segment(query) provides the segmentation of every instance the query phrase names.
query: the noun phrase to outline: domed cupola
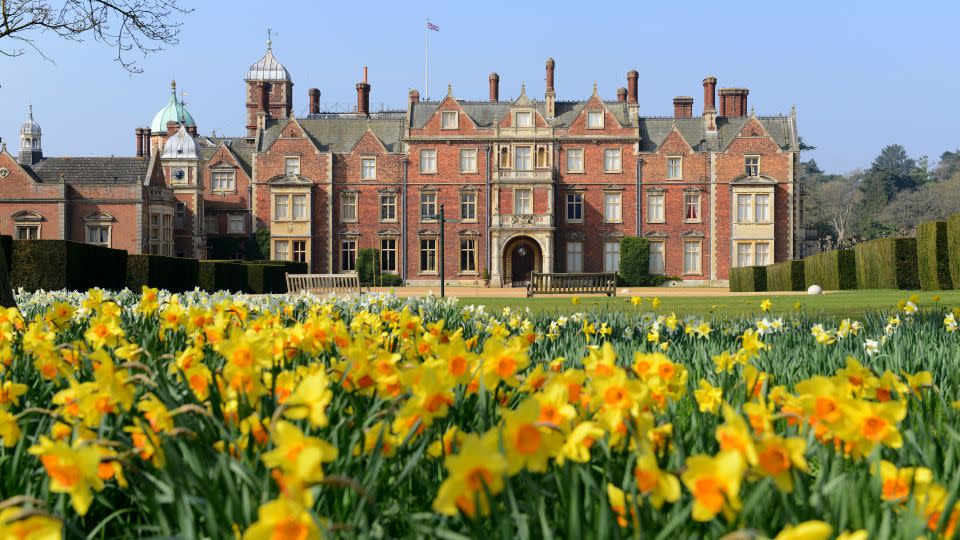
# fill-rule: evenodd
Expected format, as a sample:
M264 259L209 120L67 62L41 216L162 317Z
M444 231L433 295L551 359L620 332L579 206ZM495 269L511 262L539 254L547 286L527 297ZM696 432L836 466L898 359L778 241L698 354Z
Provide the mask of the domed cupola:
M198 143L188 131L185 125L181 124L179 129L176 134L168 138L163 147L160 157L162 159L171 159L194 160L200 159L200 151Z
M184 107L182 102L177 99L176 92L176 81L171 82L171 94L167 105L156 114L150 126L152 133L165 133L167 129L167 123L171 121L188 126L196 127L195 121L188 111Z
M42 132L39 124L34 121L32 113L32 104L28 109L28 116L26 120L22 125L20 131L20 147L19 151L18 162L24 165L34 165L43 159L41 142Z
M274 56L272 52L272 41L268 40L266 53L259 61L251 65L246 75L245 80L250 81L291 81L291 77L285 68Z

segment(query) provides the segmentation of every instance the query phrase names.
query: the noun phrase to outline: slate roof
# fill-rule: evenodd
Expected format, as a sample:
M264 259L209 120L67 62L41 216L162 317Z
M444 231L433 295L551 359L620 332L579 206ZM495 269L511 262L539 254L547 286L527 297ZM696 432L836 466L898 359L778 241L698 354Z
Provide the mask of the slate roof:
M47 183L68 183L143 184L149 168L150 160L144 158L128 157L55 157L44 159L32 167L32 171L39 181Z
M750 118L746 117L717 117L717 137L712 142L706 132L703 119L699 117L685 118L661 117L640 117L641 152L653 152L669 134L675 125L687 142L697 151L722 150L734 139ZM789 116L767 116L757 118L761 125L780 147L785 150L790 148L792 135Z
M459 101L460 106L479 128L488 128L496 126L508 113L513 105L513 101ZM572 123L586 105L586 101L555 101L555 117L547 122L553 127L566 128ZM422 101L412 104L412 113L410 119L410 128L422 128L435 113L441 101ZM622 125L631 125L626 104L616 101L611 102L604 102L606 106ZM535 101L532 106L542 116L546 119L546 104L542 101Z
M349 153L366 131L368 126L390 152L399 152L405 116L405 112L383 112L370 114L370 118L353 114L325 113L309 115L297 120L316 145L322 150L338 153ZM260 151L265 150L276 140L287 121L279 121L269 125L261 138Z
M213 157L221 143L225 143L236 157L238 159L240 167L244 170L248 177L252 176L252 165L253 155L255 148L253 144L247 141L246 137L203 137L201 147L201 156L203 160L208 161Z

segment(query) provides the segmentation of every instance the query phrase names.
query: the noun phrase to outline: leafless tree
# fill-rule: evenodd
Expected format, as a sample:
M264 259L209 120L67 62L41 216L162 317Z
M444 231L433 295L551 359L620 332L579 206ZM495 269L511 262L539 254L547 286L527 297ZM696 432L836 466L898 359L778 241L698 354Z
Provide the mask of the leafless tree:
M835 231L837 243L843 243L854 231L858 210L862 201L862 193L859 187L862 174L858 171L828 181L809 183L806 188L805 213L810 223L826 223Z
M917 225L922 222L934 220L943 220L960 210L960 173L955 173L952 178L939 182L930 182L914 190L900 192L895 197L879 215L878 220L882 223L892 228L900 235L912 235Z
M177 43L181 24L179 17L193 10L180 7L176 0L0 0L0 54L12 57L21 56L27 46L49 61L37 41L41 35L50 34L80 42L91 38L116 49L116 60L132 74L141 72L130 53L138 52L144 55L161 50L165 46Z

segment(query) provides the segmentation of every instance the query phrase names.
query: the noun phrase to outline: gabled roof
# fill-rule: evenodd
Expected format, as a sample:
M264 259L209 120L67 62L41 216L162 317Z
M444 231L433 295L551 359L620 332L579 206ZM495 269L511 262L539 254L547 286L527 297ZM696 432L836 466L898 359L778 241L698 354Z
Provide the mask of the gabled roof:
M718 134L715 147L711 145L702 117L683 118L665 117L640 117L640 133L642 138L640 152L654 152L672 131L674 124L687 143L696 151L722 150L733 140L751 117L717 117ZM786 116L769 116L756 118L781 149L789 149L791 144L790 118Z
M458 101L464 111L479 128L489 128L498 124L514 105L514 101ZM571 124L586 104L586 101L555 101L555 115L553 119L548 119L548 124L553 127L566 128ZM435 113L442 101L421 101L412 104L412 109L410 117L410 127L418 129L423 127ZM623 126L636 125L630 120L626 104L617 101L605 102L606 107ZM547 118L545 102L535 101L532 106L542 117Z
M46 158L32 167L32 172L44 183L58 183L62 180L66 183L144 184L150 165L150 160L132 157L55 157Z
M248 141L245 137L205 137L201 139L201 158L206 161L210 160L222 144L227 147L228 151L236 158L240 166L244 171L248 177L252 175L252 162L254 149L254 145Z
M317 114L295 119L303 128L307 136L322 150L337 153L349 153L369 128L377 136L388 151L396 153L400 151L400 140L403 130L404 114L399 112L372 113L370 117L351 114ZM260 151L266 150L277 139L287 122L274 122L267 127L261 142Z

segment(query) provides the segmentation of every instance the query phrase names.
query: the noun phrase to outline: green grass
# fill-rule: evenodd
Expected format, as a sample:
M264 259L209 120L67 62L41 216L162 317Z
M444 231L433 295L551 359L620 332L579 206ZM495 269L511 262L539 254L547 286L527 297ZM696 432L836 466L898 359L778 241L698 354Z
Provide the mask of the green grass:
M761 300L770 299L773 303L772 314L786 314L795 312L795 304L800 303L802 312L813 315L844 317L862 317L865 313L887 310L914 294L919 295L921 307L929 307L935 304L932 297L939 296L939 304L949 306L960 305L960 291L937 291L858 290L832 292L817 296L803 295L781 295L774 293L767 295L680 297L661 297L659 307L653 310L649 301L643 303L642 308L632 306L629 297L580 297L578 306L573 305L570 297L501 298L475 297L460 298L461 305L482 304L489 311L499 310L505 307L522 310L528 307L536 313L553 314L567 314L577 311L595 311L599 310L629 312L639 309L661 313L674 312L679 315L713 315L726 318L759 313Z

